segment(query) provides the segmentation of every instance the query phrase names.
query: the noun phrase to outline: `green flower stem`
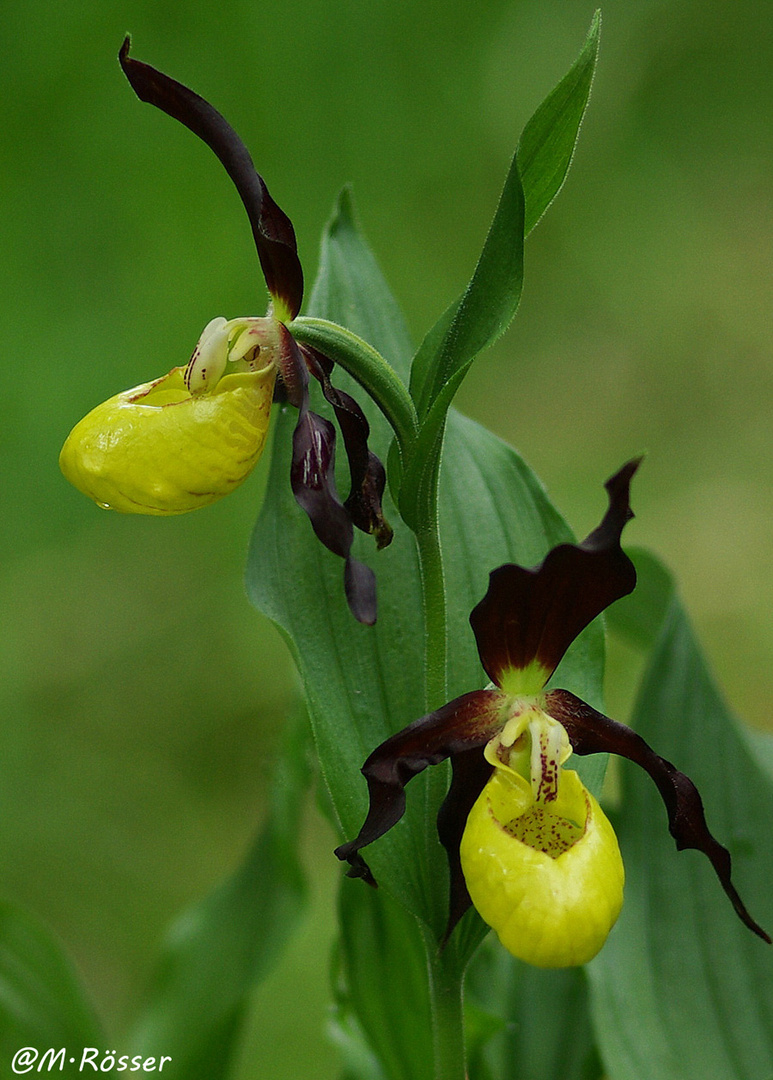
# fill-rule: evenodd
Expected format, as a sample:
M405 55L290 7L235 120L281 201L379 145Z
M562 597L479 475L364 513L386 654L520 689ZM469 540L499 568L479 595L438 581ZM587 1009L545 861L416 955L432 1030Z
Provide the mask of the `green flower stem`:
M298 317L288 327L298 341L316 348L347 371L367 392L379 407L394 430L404 461L409 460L418 432L418 419L413 402L402 380L382 356L365 341L341 326L323 319ZM439 707L447 700L447 616L444 575L437 509L436 484L434 497L428 501L424 518L415 529L421 577L425 632L425 703L427 712ZM423 930L428 965L432 1027L434 1070L436 1080L466 1080L462 980L450 951L440 950L436 936L427 926Z
M382 411L394 430L403 454L409 449L418 432L418 420L415 408L407 388L390 364L368 343L347 329L325 319L306 317L298 317L287 327L299 342L312 346L346 370L367 392Z
M464 1030L462 979L452 961L448 951L439 949L437 942L429 929L423 928L426 952L427 952L432 1026L434 1070L435 1080L466 1080L466 1058Z
M425 707L428 712L441 707L447 701L447 618L444 574L437 516L436 511L431 521L422 523L416 532L422 588L425 630Z

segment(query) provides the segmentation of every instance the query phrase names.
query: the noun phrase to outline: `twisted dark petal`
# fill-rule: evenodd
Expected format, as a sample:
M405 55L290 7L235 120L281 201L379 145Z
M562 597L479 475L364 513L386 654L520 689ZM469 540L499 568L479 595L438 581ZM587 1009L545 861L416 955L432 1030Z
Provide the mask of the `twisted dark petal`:
M249 217L259 257L269 292L288 312L288 320L294 318L300 309L303 292L303 274L297 251L294 230L290 220L272 199L261 176L256 171L249 153L239 137L223 117L205 100L183 85L150 66L129 57L130 39L127 35L119 54L120 63L134 91L141 100L152 104L186 126L211 148L225 168L236 187Z
M497 690L480 690L464 695L413 723L381 744L368 758L362 768L369 789L369 810L363 826L355 839L338 847L335 852L339 859L350 861L350 876L364 878L371 884L376 884L369 869L359 853L361 849L382 836L398 822L405 811L406 799L404 790L407 783L428 766L437 764L450 757L484 745L502 725L502 706L508 698ZM444 834L450 838L452 829L448 817L450 809L445 817ZM455 800L460 796L457 789Z
M320 383L324 396L333 408L343 437L349 464L351 481L350 492L344 504L349 512L354 525L362 531L374 536L379 550L388 545L393 537L393 531L383 516L382 501L386 480L385 470L380 460L368 447L369 424L359 404L348 394L332 386L329 375L333 365L329 360L312 348L301 345L309 370Z
M460 845L469 814L491 775L493 767L487 760L479 747L456 753L452 760L453 774L448 793L440 809L437 820L438 835L447 853L449 868L449 917L443 940L445 944L459 920L472 904L462 869L460 855Z
M605 484L610 505L600 525L580 545L562 544L552 549L540 566L528 569L515 564L506 564L491 572L488 593L472 612L470 618L482 664L492 681L498 685L507 669L524 669L534 662L544 669L546 682L571 643L586 626L610 604L633 590L636 580L634 566L619 546L623 526L633 517L629 502L630 481L639 464L638 459L627 464Z
M331 551L344 559L348 558L353 538L353 528L349 515L338 497L334 476L335 448L335 429L329 421L310 410L303 405L293 436L291 483L296 500L309 517L315 533L320 541Z
M701 797L693 782L665 759L656 754L642 738L630 728L603 715L566 690L553 690L546 695L546 711L564 726L575 752L581 755L604 752L626 757L644 769L656 784L667 810L670 831L678 850L692 848L703 852L711 863L738 916L746 926L765 941L771 943L770 937L751 917L731 881L731 858L729 853L711 834L706 823Z
M349 512L339 498L335 482L335 430L329 421L309 409L309 376L305 359L290 332L281 323L279 330L281 343L280 368L289 401L299 409L299 417L293 435L293 449L291 467L291 486L297 502L308 515L316 536L328 549L345 560L344 575L344 590L350 609L357 620L366 625L374 625L377 614L375 575L367 566L351 557L350 552L353 541L353 526Z
M345 560L344 579L345 594L351 611L357 620L367 625L373 625L376 620L376 593L375 578L370 568L349 556L353 538L353 526L348 512L338 497L334 476L335 448L335 430L330 422L309 410L307 401L302 407L293 436L293 450L291 472L291 486L297 502L308 515L316 536L328 549Z

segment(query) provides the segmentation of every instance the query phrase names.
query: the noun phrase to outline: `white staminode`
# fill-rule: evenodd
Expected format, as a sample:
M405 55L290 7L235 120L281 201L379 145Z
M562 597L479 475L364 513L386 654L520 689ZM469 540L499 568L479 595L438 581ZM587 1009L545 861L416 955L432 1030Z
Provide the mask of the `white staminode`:
M500 733L487 744L484 753L488 761L498 768L517 773L530 780L533 798L541 803L550 802L557 798L559 783L559 770L573 752L565 730L561 724L544 712L535 699L518 698L514 700L510 708L510 717Z
M228 358L228 344L229 328L227 320L221 316L210 321L204 329L185 370L184 378L186 386L191 394L203 391L216 385L225 371Z

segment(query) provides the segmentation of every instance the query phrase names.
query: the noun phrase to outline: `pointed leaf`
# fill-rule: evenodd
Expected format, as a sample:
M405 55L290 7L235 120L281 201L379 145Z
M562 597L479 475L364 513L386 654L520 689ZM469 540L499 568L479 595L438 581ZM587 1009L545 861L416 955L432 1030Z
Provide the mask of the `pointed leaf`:
M601 12L597 11L594 16L583 49L572 68L539 107L524 129L518 145L517 156L524 192L526 209L524 233L528 235L562 187L572 159L581 123L589 98L598 52Z
M695 851L674 852L657 792L643 772L624 763L622 807L616 822L626 866L626 900L621 919L598 958L590 965L596 1026L608 1071L617 1080L677 1080L695 1076L707 1080L762 1080L773 1070L773 952L737 919L705 860ZM672 595L640 691L633 722L640 735L692 776L703 798L709 828L732 850L734 879L746 906L768 932L773 926L770 868L773 863L773 784L750 754L712 680L678 598Z
M411 391L421 420L426 417L436 400L450 383L456 388L475 357L502 334L511 321L519 303L523 279L523 194L517 161L514 157L481 255L470 282L457 302L442 316L437 326L430 331L415 357L411 374ZM446 412L452 401L449 396L445 404Z
M413 528L433 510L446 416L453 399L474 358L504 332L518 308L523 281L523 240L561 188L568 169L589 95L597 56L600 16L597 11L578 60L526 125L510 168L501 199L476 269L464 293L447 309L427 335L414 358L411 373L411 390L422 425L411 461L400 480L400 510Z
M331 219L327 226L321 252L319 270L309 302L309 309L319 314L329 311L331 320L351 329L357 327L360 335L368 342L376 344L401 377L407 381L414 346L396 300L388 289L372 251L363 242L357 226L351 190L347 187L341 191ZM363 296L369 298L369 302L362 303Z

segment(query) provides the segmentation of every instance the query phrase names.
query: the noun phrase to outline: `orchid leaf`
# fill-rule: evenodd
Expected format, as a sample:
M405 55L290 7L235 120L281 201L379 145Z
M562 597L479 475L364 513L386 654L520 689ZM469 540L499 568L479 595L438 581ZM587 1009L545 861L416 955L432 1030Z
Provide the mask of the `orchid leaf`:
M411 389L420 419L425 418L439 395L446 396L449 384L456 384L477 355L501 335L510 323L519 303L523 278L523 238L524 198L517 161L514 157L482 252L471 279L464 292L429 333L418 353L412 367Z
M426 1036L431 1029L430 1002L427 967L418 922L382 890L363 888L361 883L343 878L339 897L341 936L340 997L345 994L350 1008L374 1051L388 1080L434 1080L432 1047Z
M406 521L414 528L434 512L445 423L450 405L474 359L504 332L518 309L523 282L523 240L561 188L567 173L589 96L597 56L600 16L595 15L582 52L566 76L544 101L524 129L478 264L464 292L443 314L421 344L412 364L410 387L421 425L413 453L400 479L399 507Z
M773 1068L773 951L739 922L704 858L694 851L675 852L658 794L647 777L626 762L622 764L622 805L615 820L626 865L626 900L621 918L602 953L589 966L596 1028L607 1070L614 1080L678 1080L699 1075L703 1080L764 1080ZM634 711L633 726L652 746L691 776L701 792L710 828L732 853L734 881L749 910L769 933L773 927L773 901L770 890L773 842L768 823L773 817L773 786L770 775L757 762L716 688L667 571L653 557L636 553L641 588L614 611L614 625L651 641L652 650ZM653 642L651 631L658 616L661 624Z
M248 561L247 582L250 598L280 627L294 656L303 682L321 766L343 839L355 837L367 809L367 788L359 769L373 748L422 714L425 697L421 592L415 538L385 498L385 513L396 529L393 544L378 554L358 536L354 552L376 570L380 609L375 627L357 626L347 609L340 586L340 563L319 546L295 504L288 482L294 413L280 409L275 424L275 442L265 502L255 530ZM486 590L489 569L507 560L536 565L554 544L572 537L541 486L514 451L473 422L451 414L440 491L449 620L450 698L485 685L468 617ZM349 200L343 201L324 239L320 275L312 300L321 306L310 314L349 324L354 333L370 335L371 342L402 374L411 354L394 301L361 239L355 234ZM436 836L435 815L444 794L440 766L433 780L423 774L409 785L406 817L386 836L368 849L368 862L378 882L440 938L448 916L446 856ZM593 625L578 639L558 669L555 679L587 700L599 703L603 642L600 625ZM366 404L373 450L382 457L391 440L391 430L372 403ZM468 928L459 952L460 966L481 932ZM332 381L348 391L349 379L336 369ZM361 275L349 273L350 262L365 269Z
M332 218L327 227L326 240L323 244L319 270L309 302L310 309L315 312L336 312L341 325L350 328L357 325L360 336L369 342L380 340L381 350L401 377L408 379L413 345L398 304L384 284L380 269L371 250L363 243L356 223L351 189L346 187L341 192ZM362 297L372 297L372 302L363 304Z
M668 607L673 599L675 585L671 574L656 556L642 548L626 547L626 552L634 563L637 574L637 587L632 593L615 603L606 613L607 625L611 631L625 637L635 646L643 650L650 650L655 644L662 629Z
M517 161L514 157L483 251L467 288L426 337L415 358L411 373L411 392L416 403L420 424L419 434L400 481L400 512L413 529L434 516L441 452L447 413L456 392L476 356L504 332L517 310L523 282L523 225L524 203Z
M467 1005L486 1012L498 1023L492 1036L480 1046L477 1061L471 1057L470 1072L471 1077L486 1076L494 1080L557 1080L600 1080L603 1071L595 1043L589 1008L589 995L583 970L575 968L552 970L538 969L515 960L491 936L473 959L466 981Z
M589 98L598 54L601 14L598 10L594 16L582 51L568 73L542 103L526 125L519 141L517 155L525 200L525 213L524 234L528 235L561 189L571 163L581 124Z
M48 929L36 919L12 904L5 902L0 905L0 1060L10 1063L15 1053L23 1047L36 1048L42 1061L47 1048L105 1046L98 1021L75 971L61 946Z
M296 848L309 774L307 761L308 721L302 712L287 725L282 750L276 763L268 816L242 866L203 900L184 912L174 923L168 935L148 1001L131 1037L135 1052L153 1055L161 1047L172 1057L179 1080L222 1080L231 1075L252 988L268 973L303 913L307 891Z

